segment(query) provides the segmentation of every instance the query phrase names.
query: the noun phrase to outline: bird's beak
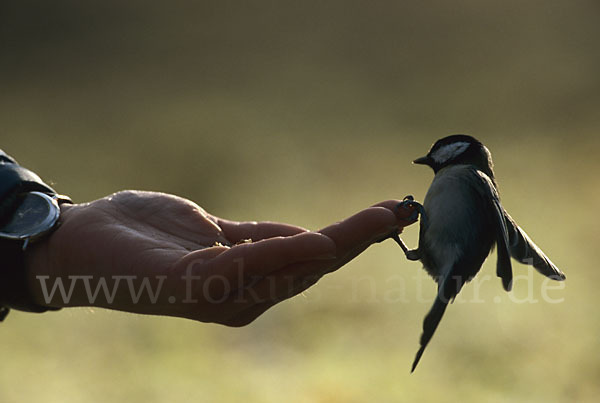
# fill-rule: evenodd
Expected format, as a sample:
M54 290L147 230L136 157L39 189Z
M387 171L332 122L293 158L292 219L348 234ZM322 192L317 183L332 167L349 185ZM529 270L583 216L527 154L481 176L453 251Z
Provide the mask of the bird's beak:
M429 165L430 163L430 158L427 156L423 156L425 157L421 157L414 160L413 163L416 164Z

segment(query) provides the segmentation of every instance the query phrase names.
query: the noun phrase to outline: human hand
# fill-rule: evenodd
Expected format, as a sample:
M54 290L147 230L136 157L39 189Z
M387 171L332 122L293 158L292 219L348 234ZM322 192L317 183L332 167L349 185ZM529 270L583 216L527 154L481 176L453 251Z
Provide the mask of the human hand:
M31 246L26 255L31 292L37 304L54 307L96 306L144 314L168 315L235 326L248 324L272 306L305 290L325 274L336 270L359 254L374 242L380 241L409 224L410 209L395 209L398 200L390 200L366 209L347 219L314 232L292 225L273 222L238 222L226 220L210 214L191 201L175 196L156 192L123 191L89 203L62 206L61 225L50 237Z

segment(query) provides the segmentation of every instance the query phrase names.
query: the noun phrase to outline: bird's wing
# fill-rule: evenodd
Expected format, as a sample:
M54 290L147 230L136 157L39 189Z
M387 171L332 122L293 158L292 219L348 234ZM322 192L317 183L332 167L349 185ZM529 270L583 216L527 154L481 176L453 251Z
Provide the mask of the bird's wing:
M447 306L450 301L454 299L466 281L465 277L448 275L448 276L440 281L436 298L432 307L426 316L423 323L423 332L420 341L420 347L416 355L412 366L411 373L415 370L428 344L436 330L445 312Z
M505 218L505 211L501 205L497 189L490 177L481 171L474 169L474 173L483 186L480 188L479 192L492 215L492 220L496 233L497 257L497 276L502 279L503 288L507 291L510 291L512 287L512 267L510 257L510 236L508 227Z
M483 172L476 170L478 176L484 184L484 191L483 195L493 207L494 216L494 221L496 225L498 254L497 271L498 276L502 278L503 285L506 290L510 291L512 279L512 271L510 261L510 256L522 263L534 266L537 271L550 278L557 280L564 280L566 277L550 260L543 252L515 222L502 206L500 203L498 192L492 180Z
M506 224L508 230L509 240L508 246L512 257L522 263L531 265L540 273L552 279L561 281L567 278L550 260L543 252L515 222L507 212L503 209L503 214Z

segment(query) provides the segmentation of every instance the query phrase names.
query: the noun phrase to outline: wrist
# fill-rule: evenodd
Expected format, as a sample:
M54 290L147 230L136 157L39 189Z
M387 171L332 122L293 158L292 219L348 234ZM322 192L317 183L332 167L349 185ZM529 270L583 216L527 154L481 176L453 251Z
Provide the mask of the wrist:
M66 306L59 293L49 294L52 291L55 280L63 275L64 266L60 262L59 258L65 254L61 251L65 249L63 232L65 231L64 224L68 219L70 212L77 205L67 204L60 204L60 216L57 227L53 232L39 240L29 245L24 254L24 264L27 275L27 279L28 289L33 302L38 305L49 308L60 308ZM49 300L48 295L54 297Z

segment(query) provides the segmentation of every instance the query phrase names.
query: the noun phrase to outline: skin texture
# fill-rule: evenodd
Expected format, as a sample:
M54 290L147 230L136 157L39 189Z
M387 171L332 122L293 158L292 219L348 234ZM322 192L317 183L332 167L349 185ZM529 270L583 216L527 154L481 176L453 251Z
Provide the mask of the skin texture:
M393 232L400 233L403 227L410 224L411 209L396 209L399 200L389 200L365 209L346 219L314 232L288 224L272 222L235 222L211 215L190 200L163 193L135 191L123 191L89 203L62 206L60 225L49 237L31 246L25 256L31 293L37 304L51 307L96 306L143 314L174 316L232 326L242 326L248 324L274 305L303 291L315 283L324 275L340 268L374 243L385 239ZM62 281L67 291L72 285L72 293L66 301L57 291L49 301L45 296L40 277L44 279L48 291L57 280ZM135 302L128 281L138 289L144 280L156 292L155 297L145 292ZM101 290L92 302L89 296L103 280L114 295L110 299ZM89 282L86 290L83 278Z

